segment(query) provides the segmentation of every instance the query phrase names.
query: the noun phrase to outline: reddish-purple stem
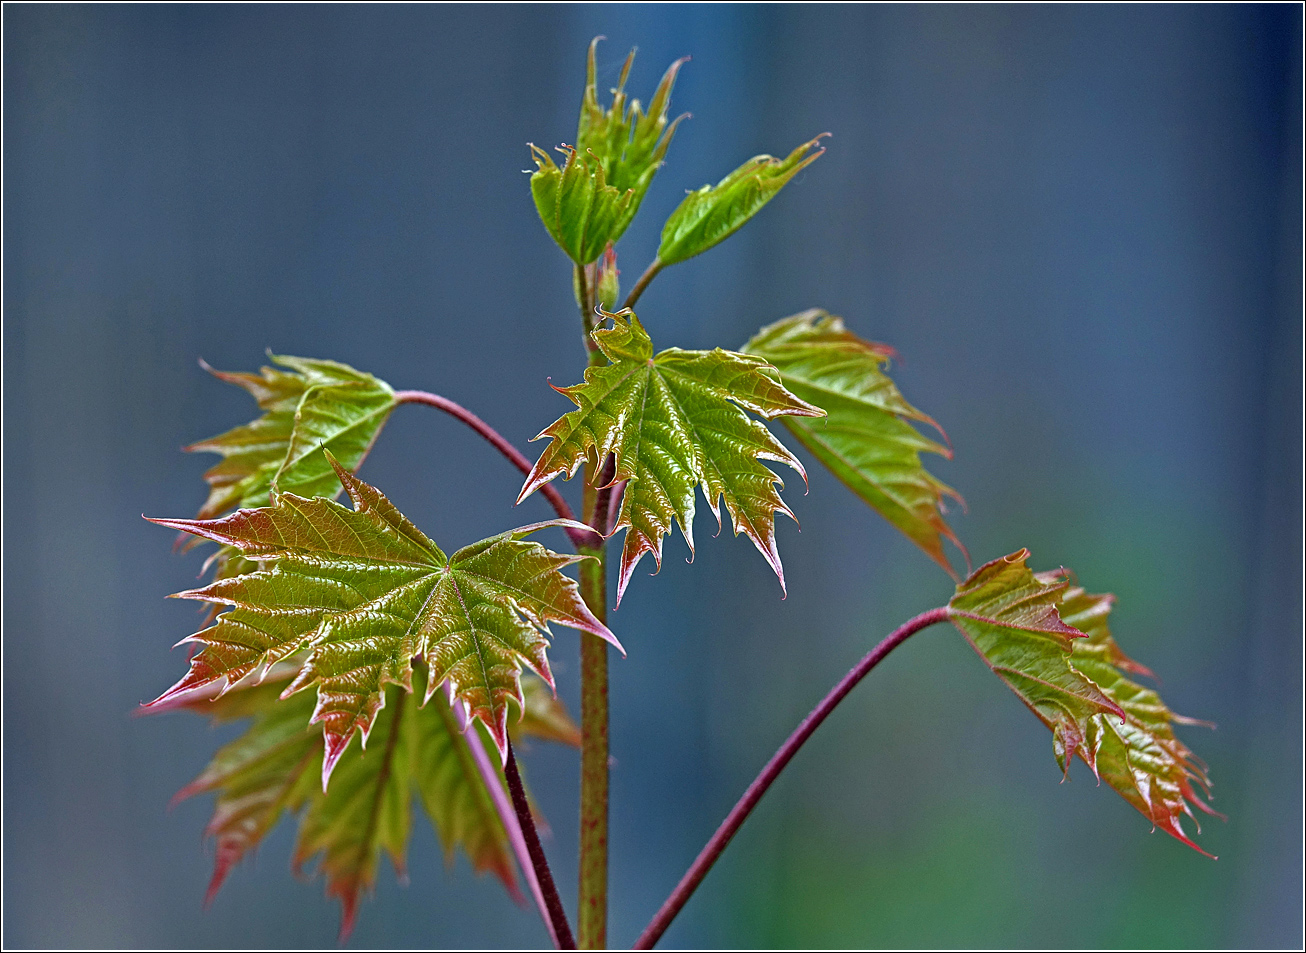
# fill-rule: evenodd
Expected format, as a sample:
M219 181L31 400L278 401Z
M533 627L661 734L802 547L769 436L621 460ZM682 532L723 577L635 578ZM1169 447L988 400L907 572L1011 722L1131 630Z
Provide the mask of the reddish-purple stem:
M634 945L633 949L651 949L696 889L765 793L801 747L846 696L887 654L913 634L929 626L948 620L951 609L942 607L922 613L902 625L872 649L822 700L793 732L754 780L717 830Z
M507 756L505 766L505 774L513 804L545 902L557 948L572 950L578 948L539 840L510 739L507 743Z
M439 395L417 390L405 390L394 393L397 403L416 403L434 407L447 413L466 424L491 444L526 476L530 474L532 465L517 449L496 431L477 416L452 400ZM575 515L566 501L552 484L545 484L540 491L561 518L576 521ZM602 539L595 534L567 527L566 531L574 546L595 548L602 545Z
M560 949L559 942L531 855L514 808L499 781L499 777L489 758L473 724L469 722L461 705L451 705L452 709L464 732L468 736L467 743L474 761L507 834L515 856L555 947Z

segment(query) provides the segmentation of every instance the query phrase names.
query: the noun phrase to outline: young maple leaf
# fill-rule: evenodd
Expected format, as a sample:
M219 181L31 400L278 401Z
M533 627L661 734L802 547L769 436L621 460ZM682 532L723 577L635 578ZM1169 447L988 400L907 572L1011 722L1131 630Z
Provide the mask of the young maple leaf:
M922 435L911 423L923 423L943 433L934 420L908 403L883 369L895 352L887 346L866 341L847 331L841 319L814 308L763 327L742 349L775 365L786 388L799 397L826 410L826 418L815 420L788 416L782 421L795 437L856 494L948 571L953 572L942 543L946 538L965 554L965 550L942 516L944 498L949 495L961 503L960 495L923 468L919 454L930 451L951 458L950 448Z
M524 538L546 526L581 525L558 520L518 528L470 545L448 556L375 489L327 457L354 504L353 511L328 499L278 493L272 507L242 510L217 520L152 520L236 548L247 558L271 562L267 569L223 579L176 596L230 606L212 626L187 639L202 645L187 674L151 705L217 682L226 688L300 651L307 653L285 695L316 685L319 697L312 721L324 723L323 787L355 732L365 744L390 682L411 689L412 658L423 656L433 672L426 694L447 680L452 694L487 726L502 756L506 758L508 701L523 704L519 680L524 664L553 684L546 654L550 620L586 631L621 646L582 601L575 582L559 571L582 557L555 553Z
M586 369L584 383L557 390L578 405L535 438L552 438L525 481L518 502L560 473L570 478L585 461L615 456L614 483L628 480L614 530L626 528L618 585L618 604L641 557L650 552L660 567L662 540L677 522L692 554L696 487L700 487L720 527L719 503L723 500L736 534L747 534L775 571L783 589L784 577L773 528L776 511L794 517L776 489L784 484L761 460L783 462L807 478L800 461L759 422L748 417L745 409L768 419L782 415L821 416L823 411L791 394L778 380L778 371L758 357L723 350L693 351L671 348L654 355L650 338L632 311L602 313L614 326L593 331L593 338L610 364Z
M1156 825L1195 849L1202 850L1182 831L1181 815L1192 817L1189 801L1208 813L1214 813L1195 793L1191 781L1209 787L1204 771L1191 752L1174 737L1170 722L1187 720L1171 714L1157 694L1124 678L1123 671L1151 674L1122 653L1105 626L1112 596L1091 596L1068 582L1064 571L1035 574L1027 567L1028 550L983 565L958 586L950 605L951 619L987 664L1053 732L1055 758L1065 774L1075 755Z
M320 450L328 450L351 472L358 468L396 404L393 390L383 381L338 362L271 355L271 359L289 371L264 366L260 375L218 371L204 365L215 377L246 389L266 413L255 420L217 436L191 444L186 451L219 453L224 459L204 474L211 493L197 516L205 520L235 508L267 506L271 490L295 492L303 496L337 496L341 488Z
M175 802L211 790L219 796L205 834L216 842L215 868L205 903L211 902L231 869L260 843L285 813L303 812L293 862L298 871L317 855L330 894L342 903L342 940L352 930L360 897L373 888L381 856L388 852L397 871L402 874L409 835L412 796L416 794L437 832L448 859L461 847L477 872L492 871L514 896L518 896L517 880L507 833L469 746L483 744L477 731L461 732L457 715L438 691L424 707L398 686L386 687L386 703L374 723L374 744L365 754L355 749L339 762L329 792L317 783L324 752L323 735L309 724L313 701L307 693L280 699L282 685L267 683L225 694L216 700L190 698L184 705L221 723L251 716L254 720L246 733L219 750L198 778L176 795ZM417 690L422 691L427 670L418 663Z
M1173 734L1172 723L1210 725L1169 711L1157 692L1126 678L1125 672L1154 678L1150 670L1133 661L1117 646L1106 621L1115 600L1111 594L1091 595L1079 586L1066 587L1058 607L1062 620L1083 632L1087 638L1074 641L1070 665L1096 683L1125 712L1125 720L1095 716L1089 719L1085 748L1093 757L1081 754L1094 771L1155 825L1188 845L1206 854L1182 831L1181 816L1188 815L1201 830L1190 804L1207 814L1224 818L1207 804L1196 788L1208 797L1210 785L1204 764Z

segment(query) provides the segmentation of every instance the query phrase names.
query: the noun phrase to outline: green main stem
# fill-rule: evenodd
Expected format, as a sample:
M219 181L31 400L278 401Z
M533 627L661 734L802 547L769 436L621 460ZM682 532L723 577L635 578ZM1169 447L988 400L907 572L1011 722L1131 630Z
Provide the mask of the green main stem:
M587 633L581 633L581 763L578 925L578 945L580 949L605 949L606 945L608 870L609 724L607 642ZM592 557L581 562L579 569L581 595L593 614L606 625L606 545L579 547L581 554ZM582 516L591 526L602 527L606 522L607 498L597 487L603 460L586 466L584 476ZM604 361L589 335L594 326L593 292L583 267L577 265L577 282L587 351L591 366Z

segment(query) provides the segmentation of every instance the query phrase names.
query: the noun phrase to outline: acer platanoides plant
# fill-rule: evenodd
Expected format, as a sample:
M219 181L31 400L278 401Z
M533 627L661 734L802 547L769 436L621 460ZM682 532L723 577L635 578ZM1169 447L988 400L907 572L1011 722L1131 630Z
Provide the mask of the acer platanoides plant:
M644 555L661 564L664 540L677 526L692 553L697 499L753 542L784 585L775 514L791 516L774 463L808 476L786 436L957 579L945 542L970 559L945 517L945 501L961 497L924 467L921 454L953 455L941 428L905 398L887 372L894 349L859 337L839 318L816 309L766 324L739 351L656 349L633 306L661 270L708 250L737 231L822 154L819 135L782 158L755 156L714 185L690 191L665 224L656 256L621 304L615 245L638 212L683 117L668 122L670 98L682 60L670 65L645 109L625 92L633 51L605 109L596 88L596 41L591 44L576 141L560 147L562 166L534 145L530 192L545 229L570 260L589 366L581 383L555 389L574 404L536 437L548 441L533 462L475 414L437 393L400 389L336 361L277 356L258 373L211 372L250 393L262 412L255 420L186 448L222 457L205 475L210 490L195 518L151 520L182 532L189 546L213 542L210 583L176 595L211 606L187 672L146 710L194 710L218 722L249 719L246 733L223 747L178 798L214 792L217 806L205 832L217 843L210 900L235 865L288 813L300 817L294 868L314 862L343 909L341 937L348 934L385 854L401 871L418 803L449 853L459 849L518 898L529 892L555 947L607 946L607 644L622 649L608 625L606 571L612 539L622 533L616 588L618 605ZM1183 822L1211 809L1206 768L1173 732L1193 720L1172 714L1155 691L1132 679L1152 674L1121 651L1107 625L1114 598L1079 588L1064 569L1035 573L1023 549L984 564L959 581L950 602L907 621L867 653L779 748L634 944L651 949L788 761L846 695L898 644L927 626L950 620L983 661L1052 733L1053 755L1063 774L1076 756L1153 824L1198 851ZM557 519L509 529L448 553L356 474L392 412L410 403L442 409L476 430L525 476L518 502L538 491L555 507ZM582 753L579 920L574 934L543 851L512 746L523 735L579 747ZM582 633L580 725L556 695L548 657L552 622ZM550 482L582 474L584 507L578 517ZM573 552L556 552L531 538L543 530L562 530Z

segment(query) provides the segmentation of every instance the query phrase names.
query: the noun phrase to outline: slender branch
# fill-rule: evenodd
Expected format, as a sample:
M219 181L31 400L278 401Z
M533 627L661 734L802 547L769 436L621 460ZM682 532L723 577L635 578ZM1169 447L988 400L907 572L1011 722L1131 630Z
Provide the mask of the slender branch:
M477 416L457 403L442 396L418 390L404 390L394 393L398 404L415 403L434 407L447 413L466 424L486 440L525 475L529 475L533 466L517 449L496 431ZM545 484L539 490L561 518L575 521L576 517L566 501L552 484ZM575 547L592 547L601 544L601 539L595 534L567 527L566 531Z
M576 949L576 943L541 846L519 772L511 742L508 740L505 774L517 818L529 852L530 858L542 892L555 941L559 949Z
M578 905L578 933L581 949L606 949L608 866L609 792L609 695L607 642L582 632L580 649L581 677L581 729L582 733ZM597 544L579 551L595 558L584 560L579 568L581 594L594 616L606 623L606 541L601 539ZM601 478L611 459L585 464L582 511L591 522L605 522L610 492L598 489L606 480ZM583 331L590 366L602 365L606 360L592 336L596 321L594 282L588 282L585 268L578 266L576 271Z
M535 901L539 912L548 930L555 948L561 948L558 935L550 914L531 855L515 810L504 791L498 774L478 736L475 741L468 740L467 745L500 819L503 824L515 857ZM475 729L469 725L461 706L450 706L465 733L475 733Z
M623 309L632 308L650 283L664 267L663 263L655 257L653 261L641 276L631 290L622 306Z
M947 620L951 616L948 606L922 613L902 625L872 649L820 702L787 739L744 793L634 945L634 949L651 949L693 893L762 797L801 747L853 688L891 651L913 634L927 627Z

